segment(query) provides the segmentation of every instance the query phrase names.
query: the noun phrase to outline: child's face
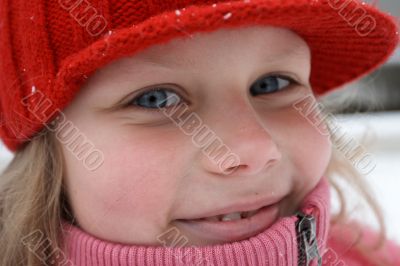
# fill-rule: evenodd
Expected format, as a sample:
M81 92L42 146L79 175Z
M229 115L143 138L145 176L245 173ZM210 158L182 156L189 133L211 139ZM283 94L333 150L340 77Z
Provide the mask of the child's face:
M326 170L331 154L331 143L328 137L323 135L293 107L293 103L311 93L309 82L310 68L310 52L306 43L297 35L285 29L261 27L248 27L234 30L220 30L212 33L195 35L193 39L176 39L164 45L154 46L132 57L117 60L96 72L65 111L66 116L104 155L104 162L96 171L90 171L63 145L66 166L65 179L72 209L78 223L82 229L102 239L129 244L163 245L157 237L174 226L189 240L188 244L199 245L222 243L247 238L261 231L240 231L231 232L228 236L210 231L203 232L188 225L188 221L177 220L200 217L231 206L265 199L270 203L277 200L276 211L269 214L262 230L280 216L292 215L305 195L314 187ZM229 174L203 149L173 121L156 107L157 101L162 103L164 95L175 95L179 102L167 101L165 109L171 108L179 103L187 103L189 113L195 113L206 127L240 159L240 167ZM282 89L273 93L257 88L254 83L262 78L272 91ZM277 73L297 80L299 84L287 85L286 78L276 77ZM147 90L156 87L163 89L158 93L148 92L138 99Z

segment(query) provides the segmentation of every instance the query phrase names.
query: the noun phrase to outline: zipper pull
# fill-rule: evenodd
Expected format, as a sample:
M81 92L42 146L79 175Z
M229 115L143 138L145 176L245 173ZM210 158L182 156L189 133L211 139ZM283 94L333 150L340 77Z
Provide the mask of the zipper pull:
M318 243L316 237L316 224L314 216L306 214L300 211L296 214L299 219L296 223L296 231L298 238L298 249L299 255L298 257L299 261L298 266L308 266L313 259L317 257L318 266L322 266L322 259L319 253L318 247Z

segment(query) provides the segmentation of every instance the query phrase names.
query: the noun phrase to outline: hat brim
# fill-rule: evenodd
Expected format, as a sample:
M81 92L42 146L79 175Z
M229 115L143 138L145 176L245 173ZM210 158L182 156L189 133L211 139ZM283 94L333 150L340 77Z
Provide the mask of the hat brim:
M74 93L67 95L71 98L90 75L97 69L123 56L130 56L152 45L164 43L174 38L183 37L199 32L209 32L222 28L231 28L255 25L260 25L282 27L290 29L302 37L310 47L312 57L310 82L316 95L322 95L369 73L386 61L395 49L398 43L398 35L396 22L393 17L380 11L372 6L359 3L358 10L352 10L354 17L350 20L345 14L348 10L337 8L346 4L347 0L332 1L326 0L266 1L247 0L205 5L192 5L180 10L179 15L173 10L151 17L140 24L125 28L113 30L112 34L107 34L79 52L68 57L62 62L56 78L56 90L70 90ZM64 101L61 106L66 105L72 100L64 96Z

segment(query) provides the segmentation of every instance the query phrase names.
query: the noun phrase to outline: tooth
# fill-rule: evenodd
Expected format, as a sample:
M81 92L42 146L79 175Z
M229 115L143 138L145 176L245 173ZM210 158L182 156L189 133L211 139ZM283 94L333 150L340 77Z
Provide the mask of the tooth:
M239 212L235 212L237 213L232 213L225 215L223 215L221 220L224 221L236 220L240 220L241 218L241 213Z
M252 216L256 213L258 212L258 210L254 210L252 211L240 212L232 213L224 215L219 215L211 217L204 218L205 220L214 222L221 221L225 221L238 220L248 218Z

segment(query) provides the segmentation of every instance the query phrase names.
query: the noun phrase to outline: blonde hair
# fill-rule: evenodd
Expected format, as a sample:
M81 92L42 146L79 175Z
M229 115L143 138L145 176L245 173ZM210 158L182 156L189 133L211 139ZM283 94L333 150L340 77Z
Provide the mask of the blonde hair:
M60 235L61 217L73 223L73 219L68 202L67 195L63 185L63 158L61 148L53 132L45 128L22 149L17 151L14 158L4 171L0 179L0 244L0 266L14 266L18 265L31 266L39 266L50 262L63 243ZM345 221L348 213L346 196L336 177L340 177L365 199L377 218L380 228L380 238L375 247L365 247L360 244L356 247L373 261L375 259L368 254L371 248L377 249L384 243L386 234L383 217L379 206L372 196L368 187L363 178L349 161L342 156L338 150L333 146L331 160L327 169L326 174L339 199L339 212L332 216L332 224L340 223ZM42 254L42 258L30 250L22 240L31 233L38 230L42 233L49 244Z

